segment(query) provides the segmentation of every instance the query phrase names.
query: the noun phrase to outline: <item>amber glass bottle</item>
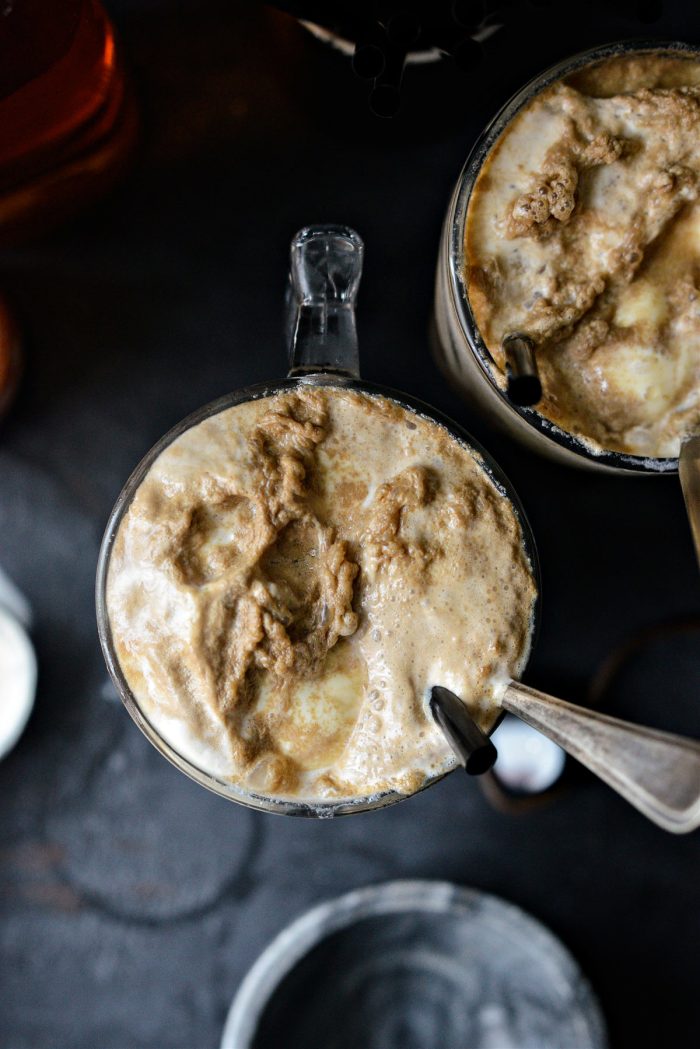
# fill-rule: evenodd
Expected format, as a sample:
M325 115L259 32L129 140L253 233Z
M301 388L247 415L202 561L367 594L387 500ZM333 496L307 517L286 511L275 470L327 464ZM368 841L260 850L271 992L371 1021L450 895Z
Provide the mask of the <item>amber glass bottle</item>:
M120 54L108 16L97 0L0 0L0 243L14 242L60 220L105 189L122 169L135 138L136 124L135 110L125 81Z

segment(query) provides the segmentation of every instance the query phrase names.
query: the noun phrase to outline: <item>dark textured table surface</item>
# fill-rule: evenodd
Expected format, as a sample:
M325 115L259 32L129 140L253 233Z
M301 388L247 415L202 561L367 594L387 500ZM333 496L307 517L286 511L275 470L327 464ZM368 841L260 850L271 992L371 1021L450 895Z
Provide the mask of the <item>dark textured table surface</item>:
M446 878L505 896L544 920L575 954L600 997L615 1048L698 1045L699 835L677 839L658 830L582 770L553 801L520 815L495 810L475 783L456 773L425 793L381 812L321 823L256 814L210 794L173 769L144 739L115 698L97 644L93 606L94 566L104 521L126 475L158 436L195 407L237 386L277 376L283 372L282 306L288 241L298 227L313 221L344 221L358 228L367 244L359 323L364 376L422 397L465 424L496 454L522 496L538 541L544 577L543 627L527 680L583 702L605 657L640 631L699 615L700 587L678 485L672 477L653 481L593 477L544 463L488 432L451 391L429 356L427 333L439 229L449 193L472 140L494 110L529 74L583 46L635 34L700 40L696 7L667 4L664 18L646 27L592 2L575 21L569 8L519 7L476 81L443 66L409 73L401 118L385 124L369 116L361 86L339 58L258 7L221 3L120 0L112 5L144 116L141 146L130 174L112 195L60 232L2 255L0 278L24 325L28 364L21 395L0 432L0 565L31 600L40 673L36 708L24 737L0 767L0 1043L13 1049L64 1046L107 1049L216 1046L229 1003L244 973L271 937L309 905L356 886L394 877ZM604 697L609 709L700 736L698 634L688 631L648 637Z

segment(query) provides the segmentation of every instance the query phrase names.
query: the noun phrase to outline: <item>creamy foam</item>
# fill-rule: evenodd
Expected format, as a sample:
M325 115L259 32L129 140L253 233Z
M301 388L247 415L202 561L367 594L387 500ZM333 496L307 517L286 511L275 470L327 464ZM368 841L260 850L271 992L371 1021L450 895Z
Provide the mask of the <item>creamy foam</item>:
M687 57L651 53L616 58L593 65L566 81L558 81L534 97L509 124L484 163L470 201L466 232L467 289L478 326L503 376L502 338L510 332L525 332L535 340L545 395L537 410L561 427L586 439L594 449L611 449L649 457L677 456L682 437L700 427L700 63Z
M118 660L137 702L157 730L182 755L209 772L261 795L314 799L354 798L392 789L406 794L453 765L452 754L426 708L427 689L438 682L460 695L485 730L498 716L497 688L504 676L519 675L529 652L535 589L516 514L473 454L439 426L383 398L331 388L304 388L231 407L183 433L155 460L120 524L108 567L107 608Z

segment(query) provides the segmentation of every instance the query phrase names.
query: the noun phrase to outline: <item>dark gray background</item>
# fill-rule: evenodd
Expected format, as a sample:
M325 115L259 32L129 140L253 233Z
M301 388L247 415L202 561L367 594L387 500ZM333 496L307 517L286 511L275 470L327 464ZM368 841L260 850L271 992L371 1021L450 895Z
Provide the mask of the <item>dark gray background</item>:
M313 221L342 221L357 227L367 243L359 322L364 377L423 397L467 426L496 454L522 496L538 541L544 574L544 622L527 680L584 702L594 674L608 654L643 628L699 615L699 582L679 488L674 481L590 477L545 463L493 435L467 412L429 357L427 333L440 224L453 183L474 137L493 112L526 77L583 46L636 34L700 40L696 5L667 4L665 16L648 28L599 4L517 7L478 78L459 77L449 66L412 71L405 80L403 113L395 123L378 122L367 111L364 88L338 58L253 4L114 0L112 5L143 112L142 142L130 174L108 198L58 233L1 255L0 283L20 313L26 336L27 370L20 397L0 432L0 563L33 603L40 679L35 711L22 741L0 767L1 898L0 1043L14 1049L50 1047L214 1047L241 976L274 934L311 904L365 883L402 876L447 878L505 896L547 923L574 952L600 996L616 1049L698 1044L698 836L677 839L654 828L603 786L579 770L555 801L522 815L495 811L474 782L457 773L426 793L385 811L320 824L252 813L189 783L149 746L114 697L97 644L93 606L94 565L105 519L127 474L158 436L193 408L237 386L279 376L284 368L282 309L288 241L298 227ZM606 698L610 709L699 735L697 633L649 641Z

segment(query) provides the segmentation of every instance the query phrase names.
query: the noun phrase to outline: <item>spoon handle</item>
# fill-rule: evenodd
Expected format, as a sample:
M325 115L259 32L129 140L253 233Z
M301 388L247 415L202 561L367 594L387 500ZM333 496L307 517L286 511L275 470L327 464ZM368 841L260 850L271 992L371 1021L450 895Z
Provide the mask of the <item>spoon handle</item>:
M700 743L680 736L635 725L552 697L512 680L504 691L502 707L553 740L610 786L658 826L674 833L687 833L700 826Z

